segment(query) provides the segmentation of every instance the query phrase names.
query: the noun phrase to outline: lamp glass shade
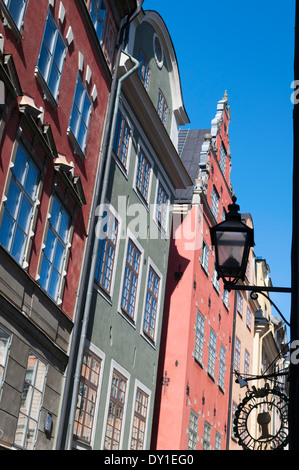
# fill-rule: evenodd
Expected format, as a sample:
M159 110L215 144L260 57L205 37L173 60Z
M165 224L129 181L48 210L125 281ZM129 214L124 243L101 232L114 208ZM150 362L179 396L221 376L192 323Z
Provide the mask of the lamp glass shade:
M227 272L228 275L236 271L238 272L242 266L246 244L247 233L243 232L238 232L220 231L216 233L218 252L218 263L221 268L222 272Z

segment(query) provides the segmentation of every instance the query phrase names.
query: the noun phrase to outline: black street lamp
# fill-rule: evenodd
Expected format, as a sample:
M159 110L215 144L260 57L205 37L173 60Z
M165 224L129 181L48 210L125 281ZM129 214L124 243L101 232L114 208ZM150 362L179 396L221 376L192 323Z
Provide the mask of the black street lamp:
M244 281L250 248L254 246L254 240L253 229L247 226L241 219L241 214L238 212L240 208L236 203L237 197L232 197L233 203L228 206L228 210L224 221L210 228L210 232L212 244L215 248L215 266L219 277L223 279L224 283L229 286L235 285L240 279Z

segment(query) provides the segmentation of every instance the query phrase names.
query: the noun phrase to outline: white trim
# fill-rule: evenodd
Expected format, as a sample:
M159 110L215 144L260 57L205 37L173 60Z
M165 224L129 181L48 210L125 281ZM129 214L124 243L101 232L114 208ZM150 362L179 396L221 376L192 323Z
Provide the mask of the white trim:
M158 173L156 183L155 197L153 206L154 208L152 216L153 220L157 226L163 237L167 239L169 236L171 232L171 227L169 226L170 212L171 201L170 198L170 192L168 187L164 179L161 175L159 171ZM159 185L161 183L168 197L167 206L167 210L165 228L159 225L159 224L156 217L157 201Z
M109 378L108 382L109 386L107 389L106 400L105 410L103 422L102 433L101 445L101 449L104 449L105 437L109 407L112 383L113 371L115 369L127 379L126 389L125 400L123 411L122 427L120 441L119 445L119 449L122 450L123 441L125 424L129 392L130 378L130 374L118 363L112 359L110 366Z
M149 210L150 200L151 197L152 181L154 170L154 163L149 151L148 151L146 147L143 143L141 138L139 136L137 147L137 151L135 157L135 165L133 179L133 186L132 186L135 193L137 194L138 198L146 208L148 210ZM144 154L144 155L150 163L151 167L148 185L148 192L147 199L145 200L138 189L136 184L138 168L138 156L141 149Z
M145 424L144 441L144 446L143 450L147 450L146 447L147 436L149 423L150 413L151 401L151 397L152 391L149 389L141 382L137 379L135 379L134 386L132 401L132 411L129 436L127 448L130 449L132 437L132 433L134 420L135 407L136 397L137 388L138 388L148 395L148 403L146 420Z
M120 288L118 306L118 313L128 321L130 325L132 325L135 329L138 315L138 310L140 292L142 276L142 272L144 260L144 249L133 234L129 228L127 228L127 234L125 246L121 276ZM140 270L138 276L138 281L136 297L135 303L134 314L134 318L132 319L128 317L129 316L122 312L121 303L123 288L124 278L126 262L128 245L129 239L135 244L137 248L140 252Z
M121 217L110 202L106 200L107 209L117 221L118 223L117 239L116 240L115 255L111 280L111 285L109 294L104 291L94 278L94 285L97 291L112 305L112 299L114 291L116 273L117 267L118 257L119 251L120 241L122 237L122 226L123 222ZM99 205L95 212L95 216L99 216ZM98 257L98 252L97 255Z
M150 257L148 257L148 265L145 283L144 292L143 306L142 311L142 319L140 329L140 334L150 345L155 347L157 342L158 329L160 316L161 301L163 285L163 276L159 269L158 269L156 265ZM145 312L146 299L148 282L149 272L150 266L156 273L160 279L157 306L156 318L154 339L153 340L143 332L143 324Z
M115 153L114 148L112 148L112 154L117 165L126 178L127 180L129 172L132 144L134 130L134 127L130 118L129 117L127 112L121 102L120 102L118 110L118 113L121 113L126 122L128 126L130 131L128 147L127 152L127 157L126 166L123 165L119 158ZM115 132L113 138L113 140L115 136ZM113 142L114 144L114 139Z
M84 449L87 447L94 448L94 442L96 434L96 430L98 421L97 419L101 395L102 386L104 370L106 356L104 352L102 351L96 346L87 339L85 343L85 348L89 350L98 357L101 361L100 373L99 377L99 381L97 389L97 397L95 405L94 418L92 430L91 439L89 444L73 438L73 444L74 448L79 449Z

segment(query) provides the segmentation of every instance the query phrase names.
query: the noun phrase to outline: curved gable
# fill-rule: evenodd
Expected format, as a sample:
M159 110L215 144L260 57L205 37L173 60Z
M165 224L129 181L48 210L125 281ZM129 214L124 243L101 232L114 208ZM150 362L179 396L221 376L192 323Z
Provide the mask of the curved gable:
M143 75L144 81L144 85L154 106L157 110L162 120L165 119L166 113L165 127L176 148L178 143L178 128L190 122L185 109L182 96L181 84L178 65L176 56L172 41L167 28L160 15L154 11L150 10L144 12L139 17L139 23L136 28L135 33L133 49L133 56L141 62L144 62Z

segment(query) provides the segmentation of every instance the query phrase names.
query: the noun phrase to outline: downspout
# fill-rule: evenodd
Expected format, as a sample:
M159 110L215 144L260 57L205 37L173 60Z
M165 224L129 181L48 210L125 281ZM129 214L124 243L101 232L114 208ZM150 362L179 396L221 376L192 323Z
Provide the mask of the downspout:
M121 28L117 45L117 50L114 73L112 79L105 129L100 154L100 160L98 168L92 205L89 220L89 228L79 289L77 296L75 315L74 315L75 321L70 350L68 367L60 412L59 425L56 442L56 449L70 449L72 440L73 428L80 377L81 377L81 368L89 316L90 303L93 286L96 257L99 241L96 237L95 242L96 247L92 245L96 224L96 213L98 202L98 198L101 192L101 202L105 201L109 176L114 132L116 120L115 115L119 102L119 98L122 82L138 68L137 61L132 58L136 65L126 74L118 80L117 76L120 63L125 30L141 11L143 0L136 0L137 6L135 12L129 17ZM91 267L88 261L92 255L92 262ZM71 396L71 407L69 408L70 394ZM104 180L102 175L105 167ZM84 309L83 315L81 319L81 312ZM84 301L86 297L87 299L84 307ZM107 149L108 142L110 142L109 148ZM65 429L65 423L67 423L67 429Z
M226 446L226 450L229 450L230 446L230 442L232 425L232 395L233 383L234 373L233 375L234 361L235 340L236 334L236 324L237 302L237 291L235 291L234 306L233 322L232 341L231 359L230 364L230 380L229 389L228 412L227 427Z

